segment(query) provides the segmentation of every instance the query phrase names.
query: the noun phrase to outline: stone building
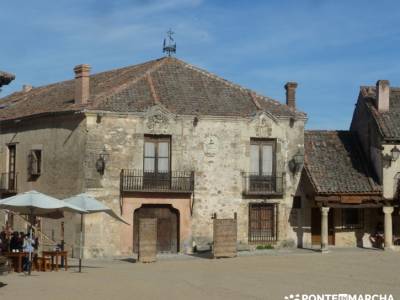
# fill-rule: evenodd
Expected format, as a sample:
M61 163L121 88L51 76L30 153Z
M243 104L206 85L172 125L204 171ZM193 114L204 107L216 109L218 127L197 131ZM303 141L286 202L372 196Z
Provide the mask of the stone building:
M27 86L21 91L1 99L0 120L0 171L2 175L2 196L34 189L61 198L84 192L91 194L112 208L132 225L127 225L111 220L107 215L99 214L86 216L84 226L85 254L90 257L128 255L136 251L138 218L153 217L158 219L158 252L188 252L210 248L212 241L212 216L219 218L231 218L237 213L239 247L261 244L295 245L297 237L293 220L293 197L298 189L304 150L304 126L307 116L296 109L295 96L296 82L286 83L286 105L258 94L175 58L166 57L137 65L92 75L88 64L74 67L75 79L35 88ZM71 216L64 220L68 244L74 244L78 222Z
M300 186L304 204L302 225L298 230L302 233L300 241L304 246L321 245L324 250L328 245L347 246L374 247L378 246L374 237L378 231L384 232L384 248L392 248L393 244L400 245L399 195L400 163L399 157L400 151L400 88L390 88L388 80L379 80L375 86L361 86L360 92L349 131L305 131L305 166Z

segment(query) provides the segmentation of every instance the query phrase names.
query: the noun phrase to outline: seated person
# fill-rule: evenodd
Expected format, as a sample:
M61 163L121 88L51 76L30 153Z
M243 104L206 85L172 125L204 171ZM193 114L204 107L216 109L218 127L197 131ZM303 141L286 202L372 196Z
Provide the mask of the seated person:
M372 246L378 248L383 248L384 242L384 228L382 222L378 222L376 226L375 231L372 235L371 233L370 239Z

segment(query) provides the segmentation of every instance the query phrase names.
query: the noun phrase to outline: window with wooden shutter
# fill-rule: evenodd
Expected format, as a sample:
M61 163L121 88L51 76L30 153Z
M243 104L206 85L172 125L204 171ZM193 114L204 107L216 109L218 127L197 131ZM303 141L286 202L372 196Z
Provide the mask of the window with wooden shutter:
M40 150L31 150L28 156L28 174L32 177L38 176L41 175L42 171L42 151Z
M144 172L147 173L161 174L165 174L170 172L170 137L160 136L146 136L144 146Z
M170 140L171 140L169 136L145 136L144 147L144 163L143 182L143 186L147 188L164 189L170 188L171 183L170 160Z
M11 144L9 145L8 146L8 156L9 154L8 161L8 180L7 189L13 192L16 188L17 177L16 172L16 146L15 144Z
M249 186L250 192L265 191L273 192L277 190L276 182L275 157L276 157L275 150L275 140L255 139L251 139L250 146L250 173L249 180L250 178Z
M251 163L250 172L255 175L266 176L275 176L275 141L273 140L255 139L251 139L250 151L250 155Z

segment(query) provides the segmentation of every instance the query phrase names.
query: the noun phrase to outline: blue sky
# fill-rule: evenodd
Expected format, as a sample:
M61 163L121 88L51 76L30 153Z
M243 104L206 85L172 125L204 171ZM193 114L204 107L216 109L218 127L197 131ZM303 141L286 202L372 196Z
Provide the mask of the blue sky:
M14 0L2 2L0 8L1 41L0 46L0 69L15 73L17 78L11 85L3 88L2 97L20 88L24 84L41 85L73 78L73 66L82 63L91 63L93 73L142 62L163 56L161 49L165 32L171 27L176 33L177 57L265 95L284 102L285 96L283 85L288 81L297 81L299 85L297 95L298 107L309 114L307 128L312 129L348 129L360 85L374 85L377 79L389 79L392 86L400 85L400 12L397 1L338 1L319 0L239 1L173 0L164 1L104 0L42 0L30 1Z

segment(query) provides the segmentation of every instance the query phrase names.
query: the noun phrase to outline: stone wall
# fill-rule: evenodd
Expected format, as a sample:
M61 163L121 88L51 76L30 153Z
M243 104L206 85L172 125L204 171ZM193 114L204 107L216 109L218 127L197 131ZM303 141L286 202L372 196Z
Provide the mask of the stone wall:
M375 121L371 119L371 115L363 101L359 101L356 106L353 116L352 122L350 128L351 131L356 132L360 142L361 147L363 151L373 167L376 174L382 183L383 177L382 170L383 164L381 156L381 147L382 139Z
M206 248L212 241L212 214L217 213L218 218L231 218L236 211L238 215L238 239L240 243L247 244L248 236L248 203L262 201L279 203L279 241L295 239L289 220L293 196L296 191L300 175L293 176L288 167L288 162L298 150L303 150L304 120L276 119L269 115L262 113L250 119L242 118L223 118L199 116L174 116L160 107L155 106L142 115L94 114L87 114L87 126L88 134L85 158L85 179L87 186L87 191L102 200L116 211L120 213L125 199L120 199L120 169L143 169L144 134L165 134L171 136L171 169L179 171L195 171L195 190L192 196L193 206L191 231L194 245ZM259 198L245 199L242 195L243 181L242 172L249 172L250 162L250 138L258 137L277 139L277 172L285 174L283 198ZM85 238L86 254L92 256L108 256L126 252L120 239L130 238L130 232L124 232L124 224L106 221L102 215L86 217L86 229L97 227L96 231L101 233L107 244L99 247L98 235L87 231ZM105 146L110 155L106 163L106 169L103 175L95 171L95 159ZM132 222L133 210L130 218L127 222ZM125 216L129 219L129 213L125 211ZM123 233L127 237L120 237ZM130 201L136 201L130 197Z
M2 125L0 137L0 173L7 172L8 168L8 144L16 143L16 171L18 175L18 194L31 190L36 190L55 197L61 199L80 193L84 190L83 172L84 168L83 154L86 142L86 124L83 115L71 115L36 118L23 120ZM65 221L65 233L67 242L70 247L75 241L76 222L77 218L73 215L67 213L66 218L54 221L48 220L42 223L44 234L59 241L61 233L61 222ZM42 170L41 175L33 179L28 176L28 155L32 149L42 149ZM15 230L25 230L26 224L19 218L15 218ZM0 226L4 221L4 216L0 220Z
M399 197L398 192L398 184L400 181L400 158L395 161L387 161L382 171L383 185L383 197L386 199L392 199L396 197ZM383 156L391 157L391 150L396 146L400 150L400 144L395 145L393 144L387 144L383 145L383 149L380 154Z

